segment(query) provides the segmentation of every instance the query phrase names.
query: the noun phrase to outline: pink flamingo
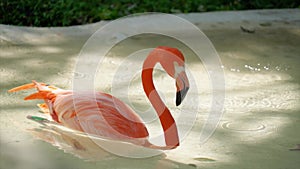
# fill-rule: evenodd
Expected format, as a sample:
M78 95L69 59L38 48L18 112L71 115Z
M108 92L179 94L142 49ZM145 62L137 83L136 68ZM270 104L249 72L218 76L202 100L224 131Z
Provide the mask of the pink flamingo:
M176 106L180 105L184 98L189 88L189 83L185 72L184 63L184 56L178 49L164 46L160 46L152 50L144 62L141 78L144 90L147 96L158 115L164 132L166 146L160 146L154 145L148 141L149 134L141 118L127 105L112 95L100 92L76 92L69 90L65 90L52 86L37 82L33 80L32 83L26 84L9 90L9 92L14 92L33 88L37 88L38 92L25 97L24 100L38 99L42 99L46 102L38 105L45 113L49 112L53 120L60 124L69 128L102 137L117 140L125 141L146 147L163 150L176 148L179 144L179 139L177 127L175 121L170 112L158 94L155 88L152 77L154 66L159 62L169 76L175 79L177 91L176 98ZM74 104L75 100L76 106Z

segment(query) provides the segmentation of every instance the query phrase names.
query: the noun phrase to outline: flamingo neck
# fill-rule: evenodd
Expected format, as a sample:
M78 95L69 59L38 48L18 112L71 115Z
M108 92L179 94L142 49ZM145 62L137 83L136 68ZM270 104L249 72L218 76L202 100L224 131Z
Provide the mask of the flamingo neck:
M159 63L154 61L152 57L150 60L149 56L145 61L143 66L142 75L142 82L144 90L147 96L156 112L159 117L160 122L162 126L164 133L165 140L166 146L171 148L175 148L180 145L179 144L179 140L177 127L175 121L170 112L160 97L155 88L153 81L153 70L156 63Z

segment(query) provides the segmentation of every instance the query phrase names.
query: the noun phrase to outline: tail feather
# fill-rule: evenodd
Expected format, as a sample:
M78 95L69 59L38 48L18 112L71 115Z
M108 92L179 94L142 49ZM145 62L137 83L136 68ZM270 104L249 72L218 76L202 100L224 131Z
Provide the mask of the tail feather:
M28 83L30 84L25 84L11 89L7 91L10 92L15 92L23 90L27 90L30 89L35 88L35 84L33 83Z
M54 87L53 86L50 90L49 86L44 83L40 83L35 81L36 80L32 80L32 83L25 84L8 90L8 92L14 92L31 89L35 88L39 91L37 92L32 94L24 98L24 100L42 99L50 100L54 102L55 98L56 98L56 94L51 91L56 90L58 89ZM56 89L53 89L54 88Z
M47 85L46 84L37 82L34 80L32 80L33 84L34 84L38 91L42 91L43 90L43 86Z
M40 111L46 114L49 114L49 106L48 108L47 104L43 103L39 104L36 105L40 108Z
M34 93L24 98L24 100L28 100L39 99L49 99L49 96L50 92L46 91L40 91L36 93Z
M7 91L10 92L15 92L25 90L36 88L40 88L38 87L42 85L47 85L44 83L39 83L33 80L32 83L25 84L11 89Z

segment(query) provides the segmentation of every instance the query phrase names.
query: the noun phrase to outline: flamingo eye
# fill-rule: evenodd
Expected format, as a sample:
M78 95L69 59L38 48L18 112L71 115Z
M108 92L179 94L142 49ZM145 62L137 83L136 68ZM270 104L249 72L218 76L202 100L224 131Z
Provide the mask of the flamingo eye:
M177 78L180 73L186 70L185 69L184 64L183 66L179 66L178 62L175 61L174 63L174 67L175 71L174 74L174 78Z

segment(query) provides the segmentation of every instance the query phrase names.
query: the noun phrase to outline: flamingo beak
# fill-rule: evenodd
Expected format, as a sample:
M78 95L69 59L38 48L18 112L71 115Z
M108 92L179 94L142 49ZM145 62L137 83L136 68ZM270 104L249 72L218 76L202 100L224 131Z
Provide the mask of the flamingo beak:
M176 106L179 106L181 104L185 97L189 89L189 82L188 80L185 72L181 72L176 79L176 85L177 89L176 98Z

